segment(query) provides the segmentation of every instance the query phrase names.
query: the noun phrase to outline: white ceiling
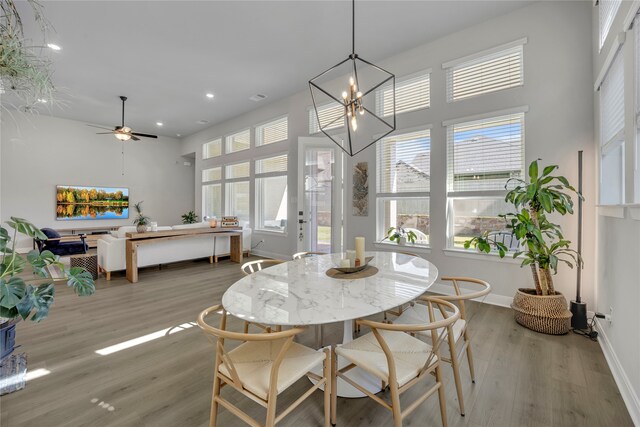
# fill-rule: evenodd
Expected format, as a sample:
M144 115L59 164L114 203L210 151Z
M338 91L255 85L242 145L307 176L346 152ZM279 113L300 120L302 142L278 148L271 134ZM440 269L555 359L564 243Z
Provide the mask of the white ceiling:
M170 136L185 136L222 121L305 89L309 79L345 57L350 52L350 1L58 1L44 2L46 15L56 29L47 40L59 44L64 49L53 54L55 65L54 84L63 90L66 108L42 113L111 127L120 123L120 95L128 95L126 121L135 131ZM376 61L526 5L528 1L356 1L356 51L366 59ZM269 98L256 104L248 98L258 93L266 94ZM209 90L215 94L214 100L208 100L205 95ZM27 23L27 33L34 34L32 25ZM158 120L165 124L161 129L155 125ZM209 124L197 124L198 120L208 120Z

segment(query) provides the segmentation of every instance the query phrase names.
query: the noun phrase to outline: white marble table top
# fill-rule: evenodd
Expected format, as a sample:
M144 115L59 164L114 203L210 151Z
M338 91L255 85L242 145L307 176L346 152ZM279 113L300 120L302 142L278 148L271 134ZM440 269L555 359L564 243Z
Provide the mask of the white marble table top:
M370 264L379 268L378 273L368 278L349 280L329 278L325 273L328 269L339 265L339 260L343 257L342 253L308 257L273 266L245 277L234 284L223 294L222 303L226 310L234 316L247 320L270 325L313 325L343 321L376 314L408 302L423 294L436 280L438 273L436 266L421 258L390 252L366 252L366 256L374 256Z

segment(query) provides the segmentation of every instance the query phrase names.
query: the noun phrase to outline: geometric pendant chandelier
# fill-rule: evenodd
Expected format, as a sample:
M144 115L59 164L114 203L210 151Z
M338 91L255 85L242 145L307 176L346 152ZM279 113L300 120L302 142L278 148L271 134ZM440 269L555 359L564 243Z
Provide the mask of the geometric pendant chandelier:
M347 58L310 80L309 84L315 115L315 131L320 131L328 137L350 156L354 156L394 131L396 127L395 100L395 75L359 57L355 52L355 0L352 0L352 51Z

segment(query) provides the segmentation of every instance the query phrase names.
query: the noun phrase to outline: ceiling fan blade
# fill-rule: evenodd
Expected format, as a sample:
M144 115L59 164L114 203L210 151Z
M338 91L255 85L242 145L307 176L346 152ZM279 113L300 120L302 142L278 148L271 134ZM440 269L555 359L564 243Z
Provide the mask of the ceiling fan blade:
M139 141L140 139L135 136L132 135L131 138L133 141Z
M113 130L112 132L105 132L95 133L99 135L102 134L114 134Z
M141 137L154 138L158 138L158 136L156 135L147 134L141 133L131 132L131 135L139 136Z
M101 129L108 130L112 130L111 128L103 127L104 126L99 126L87 124L87 126L96 128Z

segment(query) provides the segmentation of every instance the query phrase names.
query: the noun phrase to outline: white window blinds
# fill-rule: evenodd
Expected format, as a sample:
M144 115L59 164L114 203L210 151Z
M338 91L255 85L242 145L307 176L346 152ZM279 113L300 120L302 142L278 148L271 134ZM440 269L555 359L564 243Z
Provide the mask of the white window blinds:
M248 178L250 174L250 167L249 162L245 162L241 163L234 164L225 166L225 178L227 179L244 178Z
M231 153L248 149L250 148L250 132L248 128L247 130L241 131L232 135L230 135L225 138L226 142L226 153Z
M214 168L204 169L202 172L202 181L205 182L213 181L217 181L221 180L221 167L216 167Z
M377 143L378 152L377 158L378 193L399 193L430 192L430 129L417 131L385 138Z
M283 172L287 172L287 163L288 157L286 153L282 155L263 159L255 160L255 173L258 174L268 173Z
M202 154L203 159L206 159L218 156L220 156L222 147L221 140L220 138L214 140L207 143L203 144L203 156Z
M601 130L601 146L611 143L613 140L617 140L625 138L621 134L624 130L624 59L623 52L621 49L617 54L605 76L600 89Z
M325 130L338 128L344 126L344 121L343 117L344 111L344 106L337 104L327 104L329 105L322 106L318 108L318 115L320 119L320 122L323 126ZM318 117L316 117L316 112L314 108L310 108L309 113L309 133L312 134L320 132L320 126L318 123Z
M403 79L396 83L395 98L396 114L398 114L423 108L428 108L430 105L430 72L423 72L418 75ZM377 114L387 117L393 114L394 99L393 98L393 85L386 85L376 93L376 104Z
M447 127L447 156L448 192L474 192L504 190L505 182L510 178L524 178L524 112L461 123L453 124Z
M453 61L442 66L446 69L447 85L447 101L451 102L518 86L523 85L523 44L518 44L508 48L485 54L479 54L480 56L466 60Z
M288 139L288 117L284 117L256 127L256 146L265 145L286 140Z
M616 15L617 12L621 3L621 0L599 0L599 48L601 49L603 46Z

